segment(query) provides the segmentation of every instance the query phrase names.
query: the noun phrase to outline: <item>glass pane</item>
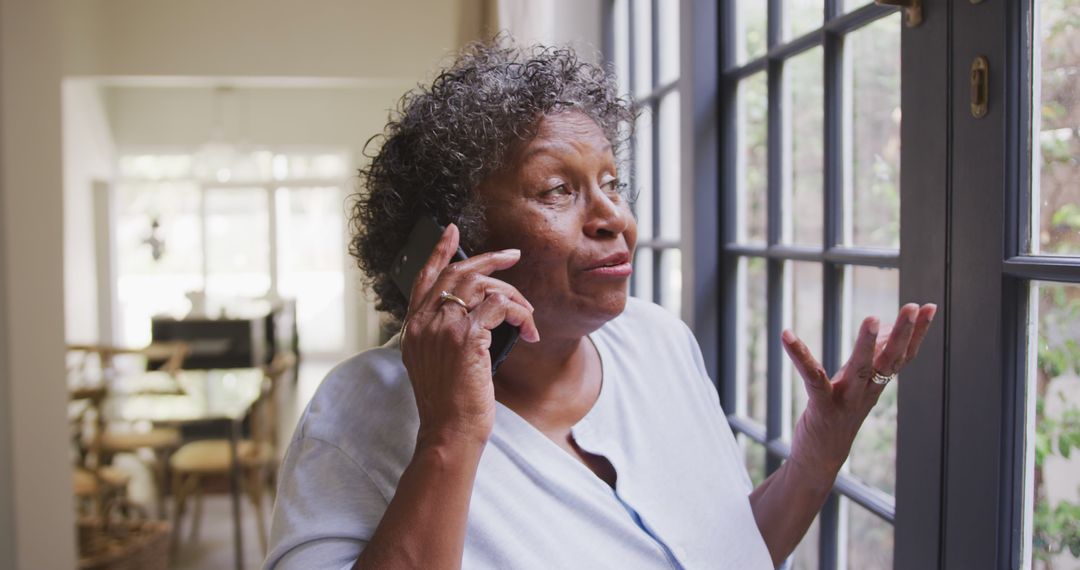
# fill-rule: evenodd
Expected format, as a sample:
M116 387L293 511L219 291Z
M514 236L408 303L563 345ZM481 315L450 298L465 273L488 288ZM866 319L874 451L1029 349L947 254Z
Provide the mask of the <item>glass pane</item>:
M764 55L766 51L767 33L767 2L760 0L736 0L737 55L736 62L741 63Z
M1080 255L1080 186L1076 182L1080 177L1080 53L1076 43L1077 29L1080 25L1080 0L1043 0L1037 4L1036 16L1039 45L1033 67L1036 71L1036 102L1040 111L1033 119L1037 144L1033 165L1036 169L1032 187L1032 227L1035 234L1030 250L1036 253L1055 255Z
M745 465L751 480L755 487L765 480L766 476L765 470L766 456L766 450L764 446L756 442L745 435L740 433L737 437L738 442L744 453Z
M120 323L117 333L123 345L137 347L144 346L151 341L150 331L151 317L160 313L181 319L190 311L191 304L185 296L188 291L202 290L202 250L200 222L200 200L198 188L192 184L159 182L140 184L123 183L116 186L116 222L113 230L117 257L117 289Z
M315 179L330 180L335 180L343 179L347 174L347 163L344 155L336 153L326 153L324 154L308 154L274 155L272 165L272 172L274 180L311 180Z
M662 1L658 5L658 31L660 67L659 72L659 83L663 85L679 78L679 8L680 2Z
M650 302L653 302L653 264L654 250L650 248L638 247L635 253L635 259L633 264L632 283L634 296L641 298Z
M264 188L230 188L226 189L207 189L205 195L207 254L207 293L208 301L214 314L219 310L227 311L240 300L260 297L268 293L270 284L269 263L269 208L267 192Z
M851 11L857 8L873 3L873 0L842 0L843 4L844 11Z
M808 347L820 361L822 357L823 291L823 269L821 264L812 262L788 262L785 270L786 286L785 328L791 329ZM785 355L784 360L789 380L792 399L790 425L793 429L806 406L808 398L803 379Z
M820 517L815 517L808 531L800 543L796 548L790 560L790 564L789 568L792 570L818 570L819 563Z
M891 385L882 393L878 402L866 419L854 443L848 463L851 473L868 483L890 494L895 493L895 455L897 404L897 388ZM893 324L899 308L899 274L897 270L862 267L849 267L845 286L846 326L844 348L849 351L863 319L868 316L876 316L881 322L882 331Z
M860 506L846 499L842 499L842 509L847 509L847 568L851 570L862 570L877 569L884 570L893 568L894 529L892 525Z
M1080 285L1042 283L1033 285L1031 344L1034 349L1029 370L1029 398L1034 397L1034 406L1029 405L1029 434L1034 431L1034 443L1029 438L1028 453L1028 518L1032 534L1031 557L1034 569L1080 568L1080 438Z
M824 0L784 0L785 28L784 38L795 38L821 27L824 15Z
M661 304L676 315L680 315L681 307L682 282L681 251L677 249L671 249L661 252L661 272L662 286Z
M296 299L297 322L301 350L305 352L337 352L344 349L345 333L344 270L345 233L341 192L337 187L277 189L276 196L279 269L279 292L283 297Z
M900 14L896 12L848 35L844 48L849 83L847 104L851 127L846 137L847 153L849 157L845 187L844 243L861 246L899 248L900 150L900 39L901 25Z
M679 96L678 91L672 91L661 100L659 117L660 137L659 159L660 175L660 238L678 240L681 233L681 184L680 175Z
M614 58L618 90L620 94L628 94L630 91L629 76L630 78L629 57L631 43L629 25L629 0L615 0L613 8L613 32Z
M653 85L652 73L653 65L652 59L651 4L650 0L631 0L632 4L631 8L632 24L633 28L631 33L634 39L631 43L634 61L633 79L635 94L639 96L647 94L652 91Z
M191 155L184 155L132 155L122 156L119 160L118 174L120 178L129 179L160 180L165 179L183 179L193 177Z
M748 417L765 425L765 416L767 327L766 320L766 261L762 258L744 258L739 260L736 351L738 356L737 369L737 414Z
M766 242L767 144L767 85L765 73L758 73L742 81L738 88L737 163L737 218L736 239L740 242Z
M632 184L637 193L634 205L634 210L637 220L638 240L644 240L653 239L653 162L652 125L653 117L651 111L646 107L638 117L634 138L633 179Z
M786 86L786 108L790 110L790 119L787 125L790 162L785 188L788 194L784 240L800 244L821 245L823 236L823 182L824 113L822 48L816 48L793 58L784 66L784 79Z

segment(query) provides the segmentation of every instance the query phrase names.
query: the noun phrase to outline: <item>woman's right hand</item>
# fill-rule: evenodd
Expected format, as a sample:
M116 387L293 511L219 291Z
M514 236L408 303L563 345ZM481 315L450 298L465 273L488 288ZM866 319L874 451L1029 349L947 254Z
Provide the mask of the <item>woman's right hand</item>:
M400 341L403 360L413 387L420 419L418 444L437 444L464 440L481 444L485 444L494 426L495 401L490 358L491 331L504 321L520 328L521 340L537 343L539 335L532 317L533 307L515 287L489 276L494 272L512 267L520 258L520 250L505 250L480 254L463 261L450 263L459 243L459 229L450 223L414 283ZM439 297L443 290L464 300L469 309Z

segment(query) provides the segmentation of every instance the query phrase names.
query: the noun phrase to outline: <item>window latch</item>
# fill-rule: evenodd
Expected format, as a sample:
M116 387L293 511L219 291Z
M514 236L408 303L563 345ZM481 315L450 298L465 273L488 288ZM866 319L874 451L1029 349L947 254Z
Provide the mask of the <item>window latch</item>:
M973 61L971 65L970 76L970 107L972 116L976 118L982 118L986 116L988 111L989 85L989 68L988 59L984 56L978 56Z
M876 5L897 6L902 7L906 15L906 26L910 28L919 26L923 22L922 9L922 0L875 0Z

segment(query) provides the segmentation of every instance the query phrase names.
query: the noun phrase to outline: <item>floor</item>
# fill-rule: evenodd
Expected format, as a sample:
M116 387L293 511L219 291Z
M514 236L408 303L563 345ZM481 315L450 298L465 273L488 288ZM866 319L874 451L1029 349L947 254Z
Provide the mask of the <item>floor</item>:
M191 520L191 506L182 524L179 547L175 553L171 567L176 570L229 569L234 567L233 530L230 495L226 493L205 496L200 534L197 541L190 540ZM297 420L321 381L334 363L309 362L302 365L296 386L286 385L279 390L279 441L285 445L289 442ZM135 455L119 455L114 460L114 465L130 474L129 496L134 502L147 506L150 513L154 513L154 492L151 474ZM264 555L259 543L254 512L250 502L244 497L241 505L245 569L260 569ZM267 530L270 524L271 503L268 497L264 506ZM171 515L171 501L166 498L167 513Z

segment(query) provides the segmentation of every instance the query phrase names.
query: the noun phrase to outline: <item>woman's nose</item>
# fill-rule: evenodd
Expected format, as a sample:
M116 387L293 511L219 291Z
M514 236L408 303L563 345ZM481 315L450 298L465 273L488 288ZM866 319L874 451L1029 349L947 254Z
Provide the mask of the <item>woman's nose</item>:
M619 195L612 196L599 187L594 187L590 192L586 207L586 214L587 218L584 227L586 234L592 237L603 237L619 235L628 228L630 212L627 206Z

